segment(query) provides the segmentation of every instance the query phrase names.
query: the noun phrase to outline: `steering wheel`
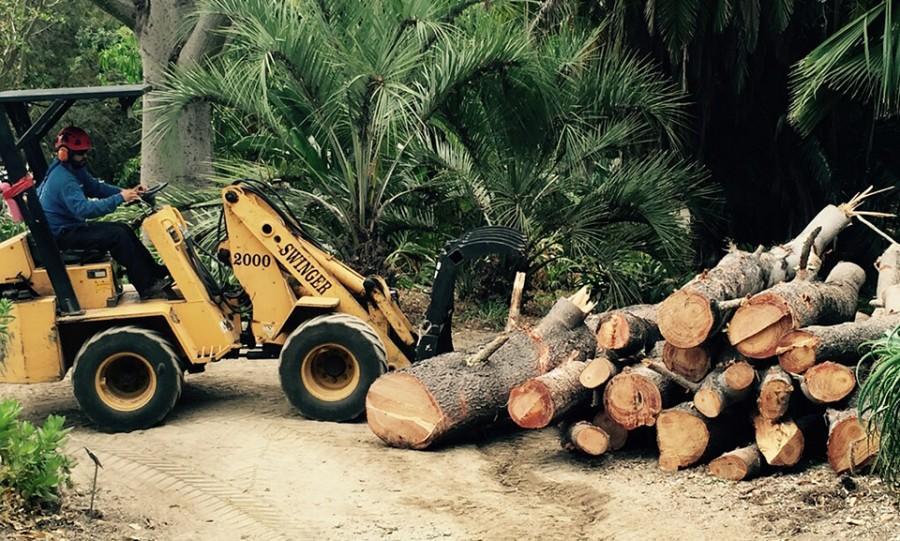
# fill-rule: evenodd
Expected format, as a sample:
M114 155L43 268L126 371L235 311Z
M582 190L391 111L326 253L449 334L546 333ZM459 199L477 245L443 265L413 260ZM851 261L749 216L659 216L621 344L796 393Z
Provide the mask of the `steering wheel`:
M152 207L156 205L155 196L166 188L170 184L167 182L163 182L147 190L140 194L140 198L143 202ZM130 206L135 204L139 201L135 200L125 204L126 206Z

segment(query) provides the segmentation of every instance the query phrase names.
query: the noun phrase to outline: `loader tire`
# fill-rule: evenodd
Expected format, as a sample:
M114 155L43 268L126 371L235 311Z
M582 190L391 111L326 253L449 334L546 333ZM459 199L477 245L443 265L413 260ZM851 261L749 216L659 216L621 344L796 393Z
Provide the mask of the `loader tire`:
M368 324L358 318L344 314L330 314L313 318L299 326L287 339L281 353L279 371L282 388L289 401L303 416L314 420L333 421L346 421L358 418L365 411L365 398L370 385L387 370L386 354L381 339Z
M84 343L75 358L72 380L74 394L82 410L101 430L109 432L127 432L151 427L159 423L170 413L181 394L183 382L183 372L177 355L169 342L158 333L134 326L111 328L98 333Z

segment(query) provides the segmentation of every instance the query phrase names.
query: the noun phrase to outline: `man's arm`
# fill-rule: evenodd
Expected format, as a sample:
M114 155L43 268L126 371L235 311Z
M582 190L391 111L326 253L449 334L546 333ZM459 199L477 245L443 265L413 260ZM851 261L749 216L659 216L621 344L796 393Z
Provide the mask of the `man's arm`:
M100 199L107 198L121 193L121 188L108 184L94 177L85 168L78 172L84 187L84 191L87 196Z
M85 194L87 185L83 191L81 185L71 176L64 187L62 198L66 206L71 213L82 219L87 219L94 218L111 213L120 204L125 201L120 189L116 188L111 194L108 190L102 193L109 194L100 199L88 199ZM104 184L108 188L112 187Z

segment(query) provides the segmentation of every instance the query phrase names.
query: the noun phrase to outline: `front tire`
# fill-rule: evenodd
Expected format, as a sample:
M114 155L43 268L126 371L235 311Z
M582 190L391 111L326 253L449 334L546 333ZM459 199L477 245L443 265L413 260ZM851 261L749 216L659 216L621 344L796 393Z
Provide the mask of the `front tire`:
M112 432L127 432L151 427L159 423L170 413L181 394L184 376L177 355L169 342L156 332L133 326L111 328L96 334L83 345L76 356L72 379L74 394L83 412L102 430Z
M315 420L334 421L347 421L358 418L365 410L365 398L371 384L387 370L386 352L381 340L368 324L358 318L344 314L329 314L316 317L302 324L288 337L282 350L279 370L282 388L289 401L304 416Z

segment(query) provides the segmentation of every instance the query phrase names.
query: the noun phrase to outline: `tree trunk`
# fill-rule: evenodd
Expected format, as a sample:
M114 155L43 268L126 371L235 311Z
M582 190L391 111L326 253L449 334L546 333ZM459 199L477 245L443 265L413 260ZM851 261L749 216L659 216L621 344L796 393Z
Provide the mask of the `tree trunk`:
M709 418L716 418L727 408L732 405L743 401L749 396L753 386L755 371L745 363L728 366L720 366L704 379L699 390L694 395L694 405L699 412ZM748 379L746 367L752 374ZM727 374L729 369L733 372L729 378Z
M653 426L659 413L664 409L678 403L684 394L675 382L644 366L638 366L626 370L612 378L607 384L604 393L604 406L607 413L612 419L627 429L632 430L642 426Z
M891 244L879 258L876 263L876 267L879 271L876 291L875 305L881 307L887 307L889 312L896 312L900 311L900 276L900 244Z
M512 332L509 339L484 361L470 366L464 354L452 353L437 356L403 370L386 374L375 381L368 393L366 401L367 420L372 431L388 444L397 447L424 449L453 434L475 425L493 421L505 407L511 390L528 379L546 373L565 361L581 361L593 356L596 343L595 337L583 323L588 307L584 298L576 302L561 298L535 328L528 331L522 330Z
M821 405L826 404L833 404L841 401L850 395L856 387L856 378L852 369L846 366L828 361L816 365L806 371L804 375L800 377L800 388L805 397L815 404Z
M592 423L602 429L609 437L609 450L614 451L619 450L625 446L628 436L628 430L609 416L606 412L601 410L592 418Z
M569 361L544 374L528 380L524 383L512 389L509 395L507 410L512 420L520 427L530 429L537 429L545 427L578 404L589 401L592 392L580 384L579 377L588 363L580 361Z
M658 308L658 321L660 332L667 341L680 348L696 347L703 343L719 329L730 313L730 305L724 303L756 293L794 276L799 265L803 247L816 229L821 228L814 239L813 245L817 253L822 254L824 249L850 221L849 207L829 205L820 212L797 237L787 244L774 247L766 253L750 253L732 249L713 269L703 272L666 299Z
M708 346L701 346L689 348L679 348L666 341L662 353L662 360L666 367L674 373L680 375L693 382L700 382L709 373L711 366L711 356Z
M602 455L611 449L609 435L600 427L586 421L580 421L563 428L561 436L561 446L568 451L577 451L592 456L598 456Z
M729 342L736 347L740 353L752 358L761 359L775 355L779 340L791 330L815 323L837 323L854 319L859 291L865 280L865 271L854 263L842 262L835 267L824 282L799 280L778 284L768 290L753 297L738 309L728 326Z
M599 356L589 361L584 369L579 376L579 380L582 386L588 389L595 389L603 385L619 372L619 367L605 356Z
M772 366L766 372L760 385L760 390L757 402L759 414L762 418L771 421L776 421L787 413L794 387L793 382L789 374L778 366Z
M659 467L665 471L674 471L695 464L718 454L731 446L740 433L726 418L710 419L698 412L692 403L687 402L661 412L657 420L657 441L660 454L659 459Z
M601 318L597 331L598 348L604 349L614 352L619 358L626 357L648 352L661 339L656 322L656 305L636 305L609 312Z
M824 441L825 430L823 416L819 414L811 414L796 420L786 418L780 421L772 421L759 416L754 417L755 439L759 449L769 465L776 466L795 466L804 455L814 452Z
M802 374L819 362L825 360L854 365L861 358L860 346L866 342L876 339L900 325L900 314L872 317L864 321L849 322L828 326L809 326L788 333L779 341L776 351L781 366L787 371L794 374Z
M748 480L756 476L761 472L763 463L763 458L756 443L746 447L740 448L733 451L727 452L710 462L709 467L710 474L718 478L735 481Z
M844 410L827 409L826 416L828 422L827 457L830 465L836 473L840 474L857 471L871 464L877 456L880 442L877 433L869 435L866 429L865 422L860 419L857 408Z

